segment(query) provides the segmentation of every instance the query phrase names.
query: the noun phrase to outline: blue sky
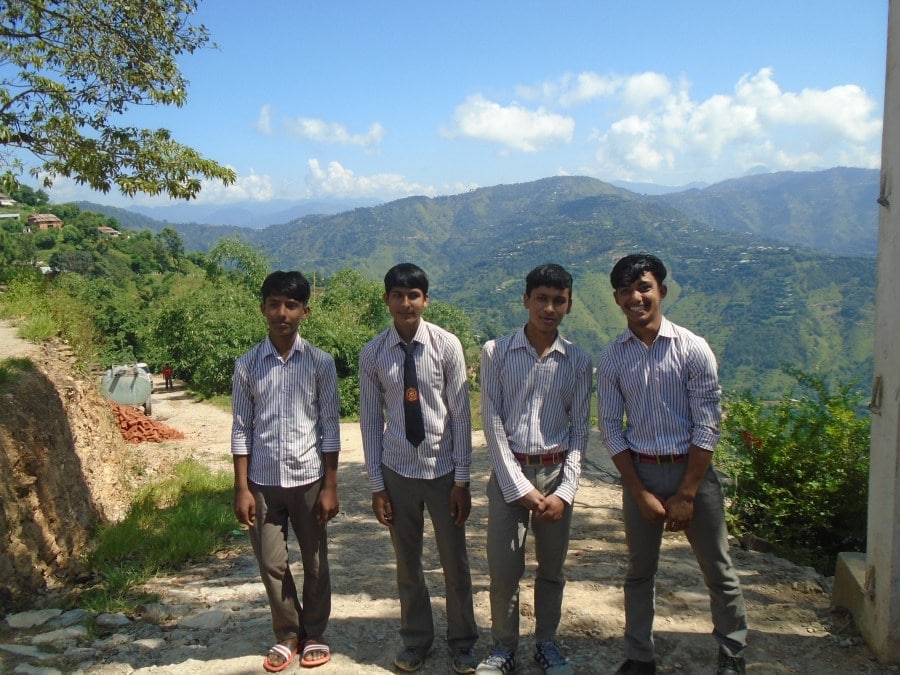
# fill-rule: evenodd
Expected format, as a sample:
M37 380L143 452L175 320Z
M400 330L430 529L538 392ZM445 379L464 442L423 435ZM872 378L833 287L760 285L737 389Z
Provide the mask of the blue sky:
M607 181L633 181L675 186L734 178L762 166L769 170L816 170L836 166L879 167L887 16L886 0L822 0L818 2L698 0L560 1L501 0L407 1L204 0L196 16L219 46L182 58L182 70L190 82L188 101L183 108L148 108L129 112L128 123L171 129L175 138L238 172L235 185L206 184L198 202L223 202L362 198L385 201L415 194L446 195L495 184L524 182L555 175L587 175ZM92 193L60 179L50 193L54 201L82 199L123 206L134 203L161 204L166 200Z

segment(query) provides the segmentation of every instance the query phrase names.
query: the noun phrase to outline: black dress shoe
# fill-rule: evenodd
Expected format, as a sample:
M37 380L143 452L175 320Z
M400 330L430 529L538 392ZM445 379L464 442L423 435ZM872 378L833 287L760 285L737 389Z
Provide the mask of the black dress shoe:
M720 651L718 658L718 664L717 675L746 675L746 666L744 657L735 657Z
M655 675L656 671L656 666L655 661L650 661L650 662L627 659L618 670L615 675Z

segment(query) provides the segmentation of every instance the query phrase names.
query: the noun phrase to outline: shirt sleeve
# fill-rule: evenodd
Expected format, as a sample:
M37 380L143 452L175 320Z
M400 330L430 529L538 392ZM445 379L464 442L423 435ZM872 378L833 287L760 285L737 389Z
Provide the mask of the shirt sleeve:
M244 359L239 358L235 364L232 385L232 407L233 419L231 437L231 454L243 456L250 454L252 447L254 415L253 402L249 387L249 378Z
M719 424L721 417L721 390L718 379L716 358L706 341L700 337L692 341L692 346L688 360L688 371L687 390L692 420L691 443L710 452L714 451L720 436Z
M624 429L625 400L618 383L618 377L608 352L601 356L598 369L598 419L602 442L611 457L628 449L628 444L625 438ZM615 349L614 345L610 345L607 349Z
M555 493L565 502L572 505L578 487L585 453L587 448L590 423L590 404L593 374L591 360L585 353L577 352L578 357L575 369L575 388L569 413L570 425L569 448L563 468L563 477Z
M503 393L501 374L496 362L496 341L490 341L483 348L480 361L480 373L482 389L482 412L484 432L493 467L494 476L506 502L511 503L527 494L533 487L523 473L520 465L513 455L508 442L504 421L501 416Z
M360 379L360 425L366 468L369 477L372 493L385 490L381 464L384 428L384 418L383 397L375 370L375 350L365 346L360 355L359 375Z
M453 444L452 449L455 481L469 481L472 450L471 435L471 412L465 361L461 343L455 336L451 335L444 350L444 362L445 393Z
M335 363L333 357L323 352L324 357L319 364L317 378L318 423L321 435L321 452L326 453L340 451L340 404Z

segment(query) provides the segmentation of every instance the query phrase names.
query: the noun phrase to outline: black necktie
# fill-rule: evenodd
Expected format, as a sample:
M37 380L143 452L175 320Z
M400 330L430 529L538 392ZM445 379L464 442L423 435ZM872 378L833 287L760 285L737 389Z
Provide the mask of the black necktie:
M414 342L403 346L405 350L404 373L404 412L406 437L412 445L417 446L425 439L424 424L421 407L414 357Z

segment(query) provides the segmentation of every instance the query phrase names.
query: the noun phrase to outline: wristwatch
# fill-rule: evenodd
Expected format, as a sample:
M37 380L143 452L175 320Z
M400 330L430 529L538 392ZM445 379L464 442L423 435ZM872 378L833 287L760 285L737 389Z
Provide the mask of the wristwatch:
M470 486L470 482L468 481L455 481L454 486L455 487L462 488L468 490Z

